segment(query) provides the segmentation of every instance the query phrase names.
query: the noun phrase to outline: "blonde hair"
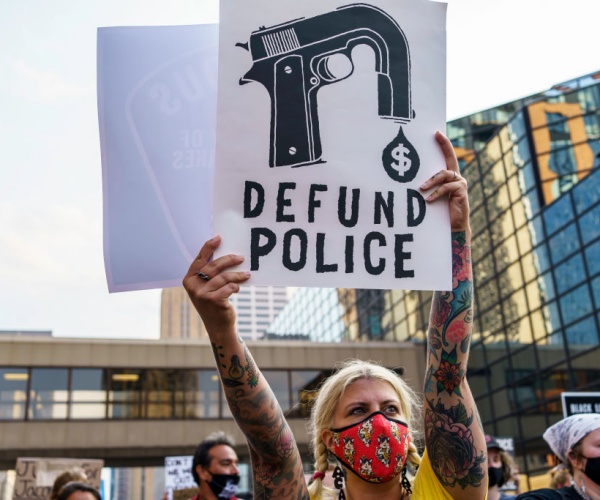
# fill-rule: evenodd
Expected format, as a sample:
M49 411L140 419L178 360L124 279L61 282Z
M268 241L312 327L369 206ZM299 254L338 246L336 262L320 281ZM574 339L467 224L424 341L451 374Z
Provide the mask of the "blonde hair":
M569 486L571 483L571 475L567 467L562 463L550 470L550 487L554 489L559 489L565 486Z
M365 379L379 380L389 383L397 393L399 398L403 415L411 435L411 442L407 459L407 468L414 471L422 461L414 441L420 440L420 434L413 427L415 421L420 421L417 417L420 413L421 404L420 400L412 389L397 374L375 362L354 359L344 362L333 375L324 382L315 400L309 424L309 430L313 451L315 471L325 473L328 468L328 460L329 452L321 436L323 430L331 429L336 407L346 388L358 380ZM324 486L321 479L316 478L309 487L309 491L311 500L321 500L329 497L334 499L334 491Z
M512 478L514 471L515 467L515 463L511 455L507 452L499 448L499 454L501 461L502 465L503 477L503 484L509 482Z

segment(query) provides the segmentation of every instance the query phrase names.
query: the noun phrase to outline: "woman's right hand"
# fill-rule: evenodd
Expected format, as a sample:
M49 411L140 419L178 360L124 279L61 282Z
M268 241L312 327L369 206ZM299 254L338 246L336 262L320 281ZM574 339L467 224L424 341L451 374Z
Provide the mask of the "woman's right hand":
M214 334L235 332L235 325L236 313L229 299L232 294L239 292L240 284L248 280L250 276L250 272L230 271L229 269L242 263L244 259L243 256L230 254L211 260L214 252L221 242L220 236L215 236L204 244L198 255L192 263L183 281L183 285L187 292L194 306L200 315L206 327L209 334Z

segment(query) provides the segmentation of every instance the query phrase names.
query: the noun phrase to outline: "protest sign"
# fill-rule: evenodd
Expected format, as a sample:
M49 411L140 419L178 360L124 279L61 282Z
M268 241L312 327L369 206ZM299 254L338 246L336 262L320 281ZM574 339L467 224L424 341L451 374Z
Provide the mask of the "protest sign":
M496 436L494 440L498 443L502 450L506 451L508 453L513 457L515 456L514 442L514 438L511 436Z
M211 236L215 137L218 26L214 25L191 26L129 27L99 28L98 33L98 106L103 178L104 242L105 271L110 292L175 286L179 286L191 261L204 241Z
M185 490L187 495L189 489L197 490L197 486L191 473L191 469L193 461L193 456L174 456L172 457L165 457L165 487L170 499L174 499L174 492ZM186 497L190 498L191 494Z
M24 458L18 457L15 468L16 476L12 500L48 500L54 481L58 475L67 470L77 467L83 469L88 479L87 483L100 490L101 471L104 464L104 460L94 459L41 458Z
M577 414L596 413L600 413L600 392L561 392L561 399L564 418Z
M451 242L447 202L427 204L418 186L446 165L434 138L435 130L445 130L445 4L420 0L378 0L361 4L316 0L302 1L233 0L221 3L220 21L218 105L214 216L215 232L224 238L218 254L237 253L246 256L241 268L252 270L251 284L268 285L422 289L451 289Z

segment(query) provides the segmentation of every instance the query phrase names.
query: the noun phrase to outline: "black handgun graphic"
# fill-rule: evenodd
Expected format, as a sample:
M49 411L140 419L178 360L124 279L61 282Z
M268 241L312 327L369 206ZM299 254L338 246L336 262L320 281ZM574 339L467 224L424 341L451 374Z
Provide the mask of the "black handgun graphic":
M270 148L269 163L270 167L307 165L321 162L322 152L317 107L317 93L321 87L338 82L350 76L354 69L351 57L352 48L362 44L372 47L375 55L375 70L378 74L378 113L380 117L403 123L409 122L414 116L411 104L410 69L410 56L408 43L402 30L395 20L379 8L365 4L351 4L315 17L298 19L268 28L263 27L252 33L248 44L236 44L250 50L254 65L240 80L240 85L254 81L262 83L269 92L271 101ZM352 66L348 74L340 75L333 74L328 64L331 57L341 53L349 59Z

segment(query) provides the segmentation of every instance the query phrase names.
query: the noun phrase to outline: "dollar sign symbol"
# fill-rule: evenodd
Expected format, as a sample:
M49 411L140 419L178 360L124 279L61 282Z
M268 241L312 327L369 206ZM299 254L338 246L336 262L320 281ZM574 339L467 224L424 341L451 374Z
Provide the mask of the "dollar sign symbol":
M408 157L410 150L405 147L403 143L401 143L391 151L391 155L395 162L391 161L391 165L399 174L404 175L410 168L412 163L410 158Z
M404 134L401 126L397 135L384 149L382 153L382 162L385 170L389 177L395 181L403 183L411 182L416 176L419 170L420 164L419 156L414 147Z

